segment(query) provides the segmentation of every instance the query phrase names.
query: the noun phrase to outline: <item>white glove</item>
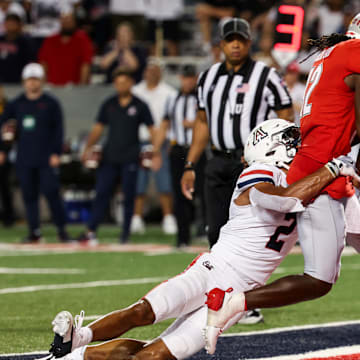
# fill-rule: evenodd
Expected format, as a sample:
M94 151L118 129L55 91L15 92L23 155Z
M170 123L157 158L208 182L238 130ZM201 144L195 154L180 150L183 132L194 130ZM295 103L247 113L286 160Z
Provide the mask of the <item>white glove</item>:
M360 177L357 173L354 161L351 157L343 155L342 155L337 158L335 158L327 163L325 166L330 172L334 177L343 176L349 176L354 178L358 181L360 181Z

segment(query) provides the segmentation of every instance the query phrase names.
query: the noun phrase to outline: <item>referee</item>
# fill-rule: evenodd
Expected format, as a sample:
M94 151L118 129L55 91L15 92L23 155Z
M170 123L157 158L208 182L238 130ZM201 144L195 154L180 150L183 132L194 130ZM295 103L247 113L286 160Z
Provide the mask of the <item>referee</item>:
M191 144L192 134L192 130L196 116L197 108L197 100L196 91L197 73L195 65L188 64L183 66L180 77L181 87L176 96L170 98L167 103L164 117L158 131L154 146L154 152L159 153L169 129L171 147L169 156L170 160L170 167L174 200L174 211L177 223L178 232L177 235L177 247L189 246L190 242L190 228L194 215L195 210L192 202L183 195L180 184L186 157ZM196 192L199 196L201 212L201 216L205 217L204 186L204 171L206 160L205 154L202 154L195 167L197 175L195 185ZM202 220L202 225L206 222Z
M213 158L208 161L205 171L205 195L207 210L208 235L210 246L214 245L217 240L221 226L225 224L228 218L228 211L235 181L242 170L241 159L245 142L251 130L258 124L271 117L277 117L292 121L294 117L291 98L283 81L274 68L267 67L264 63L252 59L249 54L251 43L250 25L244 20L237 18L230 18L220 24L221 47L225 57L225 61L214 65L199 75L197 92L198 102L198 110L193 132L192 143L188 153L183 175L181 181L182 190L187 199L192 199L195 180L195 165L210 140Z

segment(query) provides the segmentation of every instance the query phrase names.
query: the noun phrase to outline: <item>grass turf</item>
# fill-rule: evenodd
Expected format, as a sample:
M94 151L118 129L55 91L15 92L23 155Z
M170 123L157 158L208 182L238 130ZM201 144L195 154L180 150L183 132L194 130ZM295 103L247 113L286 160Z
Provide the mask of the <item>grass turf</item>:
M29 351L46 350L52 339L50 322L58 311L65 309L77 314L83 308L87 315L100 315L127 306L138 299L157 284L126 285L78 289L69 289L10 294L0 294L1 313L0 322L0 353L25 352ZM5 256L6 252L0 251L0 266L14 268L75 268L85 270L83 274L62 275L58 274L0 274L0 288L4 288L48 284L59 284L105 280L133 279L155 277L170 277L182 271L196 255L178 252L166 255L151 256L141 253L90 253L56 254ZM358 285L359 263L358 255L343 257L343 265L342 276L329 295L321 299L280 309L264 310L265 323L245 326L235 325L230 332L257 330L278 327L359 319L358 310L360 306L360 289ZM125 336L143 339L150 339L156 336L172 322L167 321L163 323L132 330ZM301 255L291 255L286 258L281 267L285 272L273 276L271 280L287 274L302 273L303 261ZM173 237L165 236L156 228L151 228L146 236L139 236L132 239L134 243L146 242L173 243ZM0 229L0 241L17 242L25 233L25 227L19 227L11 230ZM103 227L98 236L102 241L117 242L118 229L114 227ZM55 241L56 237L52 227L45 227L44 234L48 241ZM79 232L82 228L72 227L69 231L74 234Z

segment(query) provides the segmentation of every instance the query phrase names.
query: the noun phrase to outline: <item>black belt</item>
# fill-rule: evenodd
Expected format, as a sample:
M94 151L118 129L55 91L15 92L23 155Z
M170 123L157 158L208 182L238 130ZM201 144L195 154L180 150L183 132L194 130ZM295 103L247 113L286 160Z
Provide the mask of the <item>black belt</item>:
M241 159L241 158L243 154L243 148L239 148L241 149L225 150L212 149L212 153L214 156L231 159Z

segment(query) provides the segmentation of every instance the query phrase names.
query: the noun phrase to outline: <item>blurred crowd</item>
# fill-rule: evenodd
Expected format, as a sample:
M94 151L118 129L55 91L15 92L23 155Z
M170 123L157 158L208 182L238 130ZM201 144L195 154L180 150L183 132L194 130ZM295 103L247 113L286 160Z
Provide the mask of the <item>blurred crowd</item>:
M112 71L120 66L125 66L135 73L136 83L141 80L147 57L153 55L182 56L186 55L207 56L212 60L220 60L219 39L216 35L216 25L223 17L238 16L247 19L251 24L253 35L253 51L254 57L272 65L274 61L271 56L277 5L284 3L304 6L305 11L305 21L302 47L299 58L305 57L309 50L306 40L335 32L343 32L353 15L360 11L360 2L355 0L203 0L60 0L0 0L0 83L21 83L20 73L25 64L34 61L40 62L45 68L48 83L59 86L70 84L80 85L90 83L94 73L103 74L102 80L110 83ZM299 69L300 73L306 74L310 65L305 62Z
M132 91L149 106L155 127L159 126L165 111L167 99L176 95L176 90L166 83L162 77L163 63L152 59L160 57L175 57L190 56L194 59L202 58L202 65L193 72L192 76L207 65L223 60L217 26L223 18L237 16L248 20L252 29L252 57L275 67L282 73L291 95L298 120L304 89L304 81L313 62L309 61L300 62L312 53L306 40L335 32L344 33L352 17L360 11L360 0L170 0L0 0L0 84L21 84L25 80L23 70L28 63L40 63L45 75L38 78L53 86L88 85L100 82L112 83L114 71L126 68L131 74L135 85ZM299 5L306 11L301 46L297 59L284 69L277 64L272 55L277 8L280 4ZM172 208L172 193L166 145L164 143L162 168L155 178L163 219L163 232L173 235L177 230ZM149 181L150 169L138 173L134 214L130 231L145 233L144 213L145 197ZM15 218L9 187L10 160L0 158L0 192L4 225L11 225ZM149 134L141 126L140 141L144 150L149 144ZM205 234L204 215L199 220L198 234ZM0 93L0 111L5 107L6 97ZM67 234L60 224L60 238L67 240ZM34 230L39 225L35 218Z

